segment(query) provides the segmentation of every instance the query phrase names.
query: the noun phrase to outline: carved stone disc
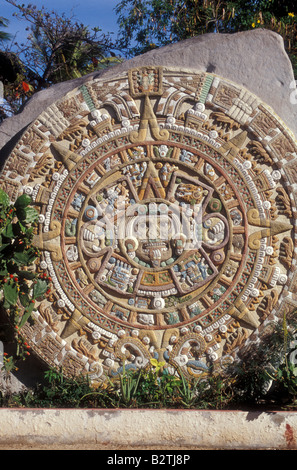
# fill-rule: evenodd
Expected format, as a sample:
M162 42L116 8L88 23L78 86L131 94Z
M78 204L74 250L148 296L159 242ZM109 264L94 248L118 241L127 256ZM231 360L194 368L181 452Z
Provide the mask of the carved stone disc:
M30 194L40 214L35 243L42 251L36 269L45 271L52 279L52 293L40 302L34 314L34 325L24 325L23 334L37 355L51 366L63 367L65 374L89 373L94 381L118 374L124 361L129 368L147 367L153 357L164 362L172 373L176 368L188 378L206 374L211 366L220 369L236 359L248 345L259 339L271 322L295 310L296 302L296 143L292 134L274 112L249 91L212 74L146 66L135 69L107 81L96 79L75 90L45 110L25 132L7 160L0 176L0 183L13 200L23 192Z

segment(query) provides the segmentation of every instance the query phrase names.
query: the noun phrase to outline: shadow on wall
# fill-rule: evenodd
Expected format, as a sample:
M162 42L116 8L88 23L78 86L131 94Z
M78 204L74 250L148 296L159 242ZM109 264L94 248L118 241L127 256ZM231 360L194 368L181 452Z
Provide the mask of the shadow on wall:
M44 372L50 368L33 354L21 363L21 367L16 371L11 372L7 378L5 371L1 371L3 356L1 355L5 352L9 356L15 353L16 344L14 340L7 338L7 319L0 308L0 389L3 388L8 391L17 392L25 388L35 387L37 383L42 383L44 378ZM3 341L4 333L6 336L7 340Z

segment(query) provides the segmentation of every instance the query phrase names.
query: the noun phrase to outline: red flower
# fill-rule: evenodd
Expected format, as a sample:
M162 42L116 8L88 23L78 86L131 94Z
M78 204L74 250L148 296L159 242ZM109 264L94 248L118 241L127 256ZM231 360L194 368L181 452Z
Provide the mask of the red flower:
M30 87L29 84L23 81L22 84L23 89L25 92L26 93L30 91Z

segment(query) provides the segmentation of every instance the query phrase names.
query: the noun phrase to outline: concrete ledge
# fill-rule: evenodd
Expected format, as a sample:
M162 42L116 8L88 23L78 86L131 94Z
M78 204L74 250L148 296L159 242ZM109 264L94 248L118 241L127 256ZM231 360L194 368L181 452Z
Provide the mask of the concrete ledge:
M149 447L157 449L164 448L186 449L184 448L202 449L261 449L292 450L297 449L297 413L282 411L277 412L245 411L176 410L95 409L10 409L2 408L0 412L0 447L31 446L65 446L72 445L79 449L86 445L90 447L101 445L107 449L114 448L144 449Z

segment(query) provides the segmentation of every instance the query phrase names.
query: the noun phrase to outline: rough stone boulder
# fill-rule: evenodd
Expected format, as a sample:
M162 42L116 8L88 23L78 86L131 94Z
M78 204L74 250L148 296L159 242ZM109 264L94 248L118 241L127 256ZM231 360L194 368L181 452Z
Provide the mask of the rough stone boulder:
M158 49L150 51L102 72L96 72L74 80L55 85L34 95L28 102L21 113L4 121L0 126L0 159L3 161L26 127L48 106L76 87L94 79L110 77L134 67L148 64L195 69L216 74L247 88L271 107L297 136L297 104L293 104L296 99L294 77L291 63L285 50L282 37L275 33L267 30L257 29L258 30L229 34L206 34Z

